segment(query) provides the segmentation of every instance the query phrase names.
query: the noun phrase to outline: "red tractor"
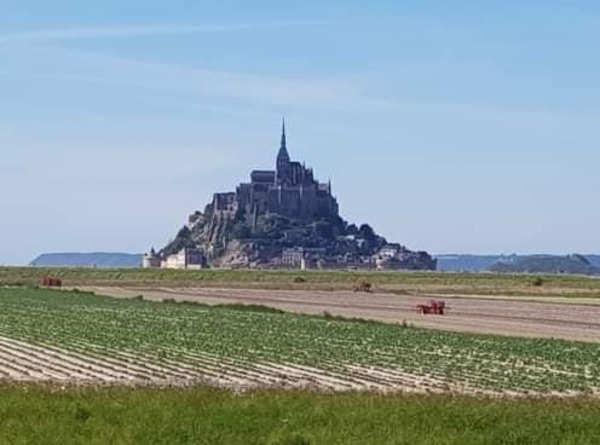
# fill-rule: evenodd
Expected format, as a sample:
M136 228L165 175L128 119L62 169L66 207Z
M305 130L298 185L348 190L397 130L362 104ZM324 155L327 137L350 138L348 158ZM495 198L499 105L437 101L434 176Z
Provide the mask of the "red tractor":
M446 307L444 301L440 300L431 300L426 304L421 304L417 305L417 309L420 313L425 315L429 314L440 315L444 315Z
M61 287L62 283L61 279L54 277L45 277L42 281L42 286L47 287Z

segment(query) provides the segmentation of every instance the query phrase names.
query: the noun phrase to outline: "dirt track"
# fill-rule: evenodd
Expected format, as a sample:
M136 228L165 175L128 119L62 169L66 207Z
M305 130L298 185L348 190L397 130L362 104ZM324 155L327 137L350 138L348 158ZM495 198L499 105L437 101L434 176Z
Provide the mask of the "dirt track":
M415 326L448 330L532 337L557 338L595 342L600 342L600 306L590 305L507 300L502 299L447 297L443 298L449 308L446 316L419 315L415 309L416 305L427 301L427 297L408 296L380 293L367 294L344 291L308 291L221 289L199 288L194 289L154 288L87 287L98 294L124 298L142 295L147 299L161 300L166 298L195 301L211 304L236 303L264 305L292 312L322 315L325 311L335 315L373 319L393 323L409 322Z

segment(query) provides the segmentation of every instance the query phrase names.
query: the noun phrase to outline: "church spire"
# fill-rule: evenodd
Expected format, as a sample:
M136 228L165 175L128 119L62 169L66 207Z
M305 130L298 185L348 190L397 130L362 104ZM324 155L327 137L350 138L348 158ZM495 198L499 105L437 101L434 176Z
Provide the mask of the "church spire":
M282 127L281 143L279 151L277 158L278 158L278 165L280 162L280 160L289 163L290 159L289 152L288 154L287 147L286 133L285 126L285 118L283 118Z
M281 147L283 148L287 148L286 145L286 140L285 121L285 117L283 117L282 124L282 128Z
M276 165L277 184L283 184L291 182L292 174L291 167L290 158L289 154L287 150L287 145L285 127L285 119L283 119L282 128L281 145L277 156Z

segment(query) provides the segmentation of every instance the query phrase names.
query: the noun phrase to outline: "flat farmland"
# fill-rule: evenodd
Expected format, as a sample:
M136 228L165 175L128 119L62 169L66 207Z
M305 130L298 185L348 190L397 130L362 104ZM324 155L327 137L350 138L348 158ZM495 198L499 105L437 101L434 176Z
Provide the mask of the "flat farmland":
M216 288L220 287L246 289L277 290L352 290L356 283L366 281L371 283L376 291L403 294L426 294L490 296L513 296L563 298L571 300L600 299L600 279L582 276L556 275L541 276L483 273L411 272L307 271L284 270L280 271L254 270L213 270L191 271L184 270L43 268L27 267L0 267L0 285L38 285L45 276L51 275L62 279L67 286L175 287L180 288Z
M479 298L475 297L435 296L444 299L448 307L446 315L442 316L418 314L415 305L428 302L429 295L401 295L390 293L364 293L347 291L227 289L211 288L125 287L89 287L85 289L104 295L126 298L142 295L147 299L159 301L166 299L199 302L209 304L228 304L235 303L264 305L289 312L319 315L326 313L352 318L362 318L392 323L409 323L418 327L491 334L600 342L600 306L595 299L579 300L575 305L571 299L557 298L552 302L553 297L523 297L519 298L511 297Z
M442 392L510 396L544 395L571 396L580 394L597 395L600 388L600 345L592 343L469 334L411 327L407 325L335 319L328 317L287 313L261 307L226 306L214 307L198 304L109 298L88 293L10 287L0 289L0 377L8 381L183 386L205 384L239 390L264 387L303 388L336 391L366 390L384 392Z

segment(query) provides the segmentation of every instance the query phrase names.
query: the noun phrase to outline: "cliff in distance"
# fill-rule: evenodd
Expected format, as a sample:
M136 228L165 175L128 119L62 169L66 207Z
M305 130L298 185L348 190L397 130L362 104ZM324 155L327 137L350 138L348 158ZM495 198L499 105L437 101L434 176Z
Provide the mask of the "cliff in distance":
M74 267L107 268L139 268L142 264L142 254L113 253L101 252L92 252L88 253L45 253L39 256L28 264L33 267Z
M491 271L513 273L532 273L557 274L600 275L600 269L592 264L586 257L576 254L563 256L555 255L535 255L520 257L509 257L495 263L488 269Z

